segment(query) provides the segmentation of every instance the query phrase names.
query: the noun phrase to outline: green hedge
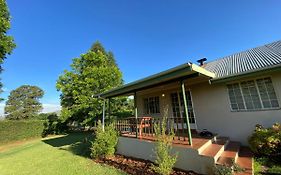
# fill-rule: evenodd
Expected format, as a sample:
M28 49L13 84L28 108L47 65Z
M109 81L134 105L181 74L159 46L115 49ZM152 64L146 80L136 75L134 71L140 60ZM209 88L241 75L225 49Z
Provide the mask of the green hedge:
M41 137L42 134L44 129L44 124L43 126L44 121L40 120L24 120L18 121L6 120L2 120L4 121L0 121L0 144L6 143L12 141L21 140L36 137Z

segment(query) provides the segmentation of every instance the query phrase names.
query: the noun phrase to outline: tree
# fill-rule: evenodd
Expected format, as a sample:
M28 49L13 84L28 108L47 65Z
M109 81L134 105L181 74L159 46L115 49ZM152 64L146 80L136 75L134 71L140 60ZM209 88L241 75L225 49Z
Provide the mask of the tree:
M7 54L11 54L12 50L15 48L15 44L12 36L8 36L7 33L7 32L10 28L10 15L8 10L7 5L5 0L0 0L0 72L2 72L2 66L3 62L6 57ZM2 83L0 83L0 89L3 87ZM0 98L0 102L1 101L4 99ZM0 94L2 91L3 90L0 90Z
M2 64L7 54L11 54L11 53L15 46L15 44L12 36L8 36L7 33L7 32L10 28L10 15L8 10L7 5L5 0L0 0L0 64Z
M6 103L6 105L4 109L5 110L5 114L7 119L15 120L32 118L38 114L42 109L42 105L39 101L39 99L43 97L44 93L44 91L38 87L36 86L27 85L23 85L18 88L12 91L11 92Z
M61 117L65 120L69 119L80 122L90 122L96 117L101 116L102 112L102 100L92 97L95 95L106 91L112 88L117 87L123 84L122 74L116 63L113 55L111 52L107 52L102 45L98 42L96 42L87 53L83 54L78 58L74 58L71 67L70 71L65 70L63 75L60 76L57 82L57 88L61 93L61 104L62 108Z

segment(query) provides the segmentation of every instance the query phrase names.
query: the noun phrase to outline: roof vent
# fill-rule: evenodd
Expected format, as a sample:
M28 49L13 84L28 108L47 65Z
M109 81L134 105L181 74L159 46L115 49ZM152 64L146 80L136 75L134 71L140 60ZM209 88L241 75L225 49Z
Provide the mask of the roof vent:
M197 61L201 67L203 65L206 60L207 62L207 58L203 58L198 60Z

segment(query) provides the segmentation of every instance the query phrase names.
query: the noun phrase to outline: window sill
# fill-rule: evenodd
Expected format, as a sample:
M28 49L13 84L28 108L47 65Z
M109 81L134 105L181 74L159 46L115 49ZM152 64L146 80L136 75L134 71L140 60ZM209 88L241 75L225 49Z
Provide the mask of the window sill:
M265 111L280 110L281 108L281 107L275 107L277 108L263 109L251 109L247 110L249 109L241 110L231 110L231 112L252 112Z

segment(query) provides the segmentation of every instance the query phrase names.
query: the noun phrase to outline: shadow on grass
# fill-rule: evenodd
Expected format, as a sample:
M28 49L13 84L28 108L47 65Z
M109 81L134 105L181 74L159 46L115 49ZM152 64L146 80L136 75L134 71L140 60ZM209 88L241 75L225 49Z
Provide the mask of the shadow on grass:
M94 137L93 133L91 132L77 132L73 133L69 133L68 135L61 137L43 140L43 142L52 146L55 147L59 148L60 150L64 150L69 151L74 154L77 155L89 158L90 157L90 153L91 141L93 141Z

